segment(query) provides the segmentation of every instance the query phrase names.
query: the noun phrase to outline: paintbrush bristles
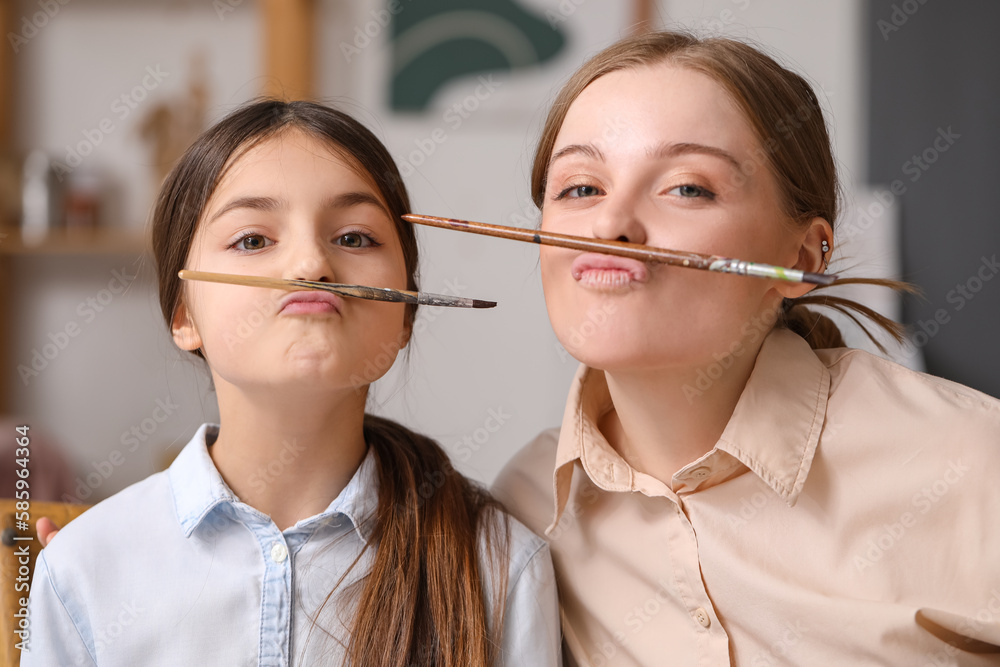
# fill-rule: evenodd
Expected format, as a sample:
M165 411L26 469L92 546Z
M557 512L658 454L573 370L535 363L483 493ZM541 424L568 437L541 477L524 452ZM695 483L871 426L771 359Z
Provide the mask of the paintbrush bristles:
M658 263L719 272L825 285L831 284L837 279L836 275L818 274L764 264L698 253L666 249L626 242L574 236L538 230L527 230L519 228L424 215L408 214L401 217L413 223L507 239L625 257L645 262Z

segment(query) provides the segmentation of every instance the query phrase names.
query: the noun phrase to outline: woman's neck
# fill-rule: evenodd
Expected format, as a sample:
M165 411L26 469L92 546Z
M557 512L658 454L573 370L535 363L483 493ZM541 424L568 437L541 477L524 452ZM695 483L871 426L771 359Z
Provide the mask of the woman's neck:
M363 434L365 392L348 391L334 396L310 396L276 395L274 391L248 393L216 379L221 427L218 438L209 449L212 460L226 483L243 502L270 516L281 531L302 519L322 512L344 489L364 459L367 449Z
M632 372L605 372L614 408L600 419L598 426L613 448L635 469L655 477L669 486L675 473L714 448L730 419L753 369L756 356L755 352L726 359L732 363L713 379L706 368L688 368L680 370L655 369Z

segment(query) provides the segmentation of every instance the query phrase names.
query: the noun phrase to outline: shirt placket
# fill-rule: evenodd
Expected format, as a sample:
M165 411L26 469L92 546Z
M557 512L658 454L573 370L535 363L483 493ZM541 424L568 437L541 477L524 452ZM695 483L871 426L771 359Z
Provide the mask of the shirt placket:
M260 636L259 667L287 667L289 663L289 650L292 571L291 551L282 534L270 520L262 521L258 520L247 525L257 538L261 550L264 567L261 595Z
M707 590L702 576L697 534L684 508L683 496L667 491L667 496L674 510L677 530L668 530L668 558L672 561L673 579L679 597L690 619L690 627L696 638L700 658L698 664L707 666L730 665L729 637L718 616ZM703 479L707 476L699 472L694 479Z

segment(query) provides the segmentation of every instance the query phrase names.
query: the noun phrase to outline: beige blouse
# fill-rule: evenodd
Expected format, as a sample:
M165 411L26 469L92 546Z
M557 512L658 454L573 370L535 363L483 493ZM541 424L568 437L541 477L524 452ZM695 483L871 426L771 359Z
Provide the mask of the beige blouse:
M600 667L608 665L809 665L1000 666L1000 401L961 385L909 370L862 351L847 349L811 350L805 340L786 330L775 330L765 340L748 385L714 450L679 470L668 485L629 466L608 443L595 424L612 406L604 373L582 366L573 383L561 428L546 432L515 456L498 478L494 489L515 516L549 540L560 590L565 652L570 664Z

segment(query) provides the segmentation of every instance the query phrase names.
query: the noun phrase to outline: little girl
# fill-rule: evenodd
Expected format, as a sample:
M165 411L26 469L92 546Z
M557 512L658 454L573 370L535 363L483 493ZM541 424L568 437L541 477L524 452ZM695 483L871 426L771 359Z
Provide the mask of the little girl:
M365 128L343 113L306 102L265 101L248 105L225 118L196 141L165 181L153 215L153 242L162 311L177 345L205 359L217 391L221 425L203 425L170 467L103 502L66 527L38 558L30 598L31 640L21 665L404 665L556 665L559 661L559 626L548 546L503 512L487 494L454 471L439 445L390 421L364 414L368 384L389 369L390 361L373 374L373 361L407 345L416 307L335 297L321 292L292 292L206 283L180 283L180 268L416 290L417 249L413 228L399 218L410 209L407 194L387 149Z
M805 304L853 308L854 303L809 293L810 285L717 274L543 246L540 267L549 317L561 342L582 364L568 398L562 428L544 433L509 464L495 486L514 514L549 540L559 581L565 643L570 663L588 666L625 665L997 665L1000 648L1000 401L960 385L914 372L867 353L845 348L836 327ZM625 40L596 55L568 81L549 113L535 157L531 187L545 230L746 259L822 273L832 253L838 205L836 170L821 109L808 83L749 45L660 32Z

